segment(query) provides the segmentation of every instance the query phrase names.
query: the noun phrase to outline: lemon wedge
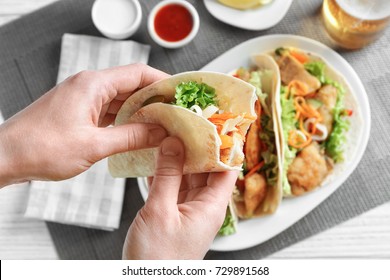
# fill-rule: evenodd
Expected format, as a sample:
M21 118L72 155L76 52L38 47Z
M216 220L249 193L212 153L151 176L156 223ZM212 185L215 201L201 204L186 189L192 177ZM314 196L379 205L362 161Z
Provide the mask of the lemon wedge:
M253 8L270 3L273 0L217 0L221 3L225 5L233 8L238 9L244 10Z

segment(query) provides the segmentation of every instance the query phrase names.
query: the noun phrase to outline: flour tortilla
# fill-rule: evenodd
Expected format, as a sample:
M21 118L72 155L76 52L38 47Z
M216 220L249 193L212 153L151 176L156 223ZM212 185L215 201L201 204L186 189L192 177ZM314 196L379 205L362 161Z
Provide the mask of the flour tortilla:
M204 83L214 88L218 102L219 109L239 115L246 114L256 118L254 107L256 99L255 88L249 84L231 76L219 73L209 72L185 72L157 82L138 91L128 98L118 112L115 122L115 126L131 123L149 123L158 124L165 128L169 135L177 137L183 142L185 149L185 155L184 174L233 170L241 170L243 156L242 143L236 143L232 151L230 160L227 165L220 160L220 148L221 142L215 125L203 117L188 109L171 104L161 103L154 103L144 106L144 102L151 97L158 95L164 95L168 101L174 101L175 87L182 82L193 81L199 83ZM109 158L109 170L113 177L136 177L153 176L156 168L155 164L158 153L158 148L152 148L127 152L114 155ZM249 121L241 126L241 130L246 132L252 121Z

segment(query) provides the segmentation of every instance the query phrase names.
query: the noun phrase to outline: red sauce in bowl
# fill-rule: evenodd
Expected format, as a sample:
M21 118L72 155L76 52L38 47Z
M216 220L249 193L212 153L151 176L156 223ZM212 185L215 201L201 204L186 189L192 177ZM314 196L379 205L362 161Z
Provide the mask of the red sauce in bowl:
M173 42L179 41L183 39L189 35L193 27L193 21L191 13L184 7L180 5L176 4L170 4L161 8L157 13L155 17L154 23L154 27L156 32L159 37L166 41Z

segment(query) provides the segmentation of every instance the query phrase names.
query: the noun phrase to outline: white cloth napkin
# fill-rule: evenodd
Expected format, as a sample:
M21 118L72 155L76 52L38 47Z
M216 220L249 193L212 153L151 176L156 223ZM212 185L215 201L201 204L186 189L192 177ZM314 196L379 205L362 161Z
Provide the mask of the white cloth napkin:
M87 171L71 179L59 182L48 182L32 181L25 217L42 219L44 220L107 230L117 229L119 226L123 201L125 179L113 179L108 172L106 159L95 164ZM138 62L147 63L151 47L132 41L115 41L107 39L84 35L64 34L62 41L60 62L57 83L82 70L96 70L119 65L123 65Z

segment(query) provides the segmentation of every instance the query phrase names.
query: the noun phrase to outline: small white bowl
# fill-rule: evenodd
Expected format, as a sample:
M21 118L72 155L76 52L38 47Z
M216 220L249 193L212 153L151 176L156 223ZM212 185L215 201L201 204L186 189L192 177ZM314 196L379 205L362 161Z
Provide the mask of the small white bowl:
M148 18L148 30L151 37L157 44L163 47L168 48L176 48L183 47L194 39L198 32L200 23L199 16L196 10L189 2L182 0L164 0L157 4L151 11ZM192 18L192 28L188 35L182 39L177 41L169 41L164 39L156 32L155 25L155 20L156 16L161 9L169 5L173 5L173 4L182 6L189 12Z
M93 22L97 29L105 36L112 39L125 39L133 35L138 29L141 23L142 15L142 11L140 3L136 0L96 0L93 5L91 13Z

